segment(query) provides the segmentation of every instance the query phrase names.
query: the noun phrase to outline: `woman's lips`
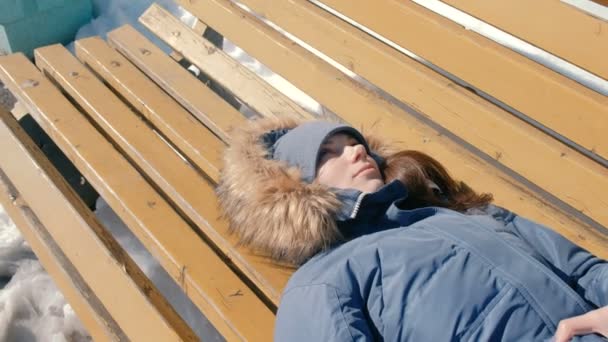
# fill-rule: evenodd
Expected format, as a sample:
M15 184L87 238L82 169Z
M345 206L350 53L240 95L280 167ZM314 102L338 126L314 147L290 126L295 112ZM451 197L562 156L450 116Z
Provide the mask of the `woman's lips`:
M367 164L357 171L353 177L354 178L369 170L375 170L375 167L371 164Z

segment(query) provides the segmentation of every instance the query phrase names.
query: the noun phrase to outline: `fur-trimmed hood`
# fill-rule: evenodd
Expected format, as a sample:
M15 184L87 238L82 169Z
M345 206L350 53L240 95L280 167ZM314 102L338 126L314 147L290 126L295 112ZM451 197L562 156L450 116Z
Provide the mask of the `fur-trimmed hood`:
M240 242L282 263L299 265L317 253L345 239L336 222L343 206L336 191L315 182L307 183L301 179L300 171L294 167L289 167L283 162L268 158L268 150L260 137L271 130L292 129L305 121L287 118L275 119L255 119L244 127L239 127L232 132L231 144L225 151L223 168L217 192L224 217L228 220L230 231L238 236ZM371 150L381 157L385 157L393 151L389 144L374 136L362 132Z

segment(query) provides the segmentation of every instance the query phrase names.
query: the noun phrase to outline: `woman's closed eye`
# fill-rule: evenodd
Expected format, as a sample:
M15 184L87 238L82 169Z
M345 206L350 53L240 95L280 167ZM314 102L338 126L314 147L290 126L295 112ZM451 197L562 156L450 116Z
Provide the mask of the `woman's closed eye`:
M331 148L325 147L326 148L321 148L319 152L319 161L322 162L323 162L332 157L335 153Z
M359 142L354 139L352 139L340 148L340 146L334 146L337 144L328 144L320 149L319 152L319 159L321 162L324 158L328 159L334 156L340 155L343 151L345 146L349 146L351 147L355 146L359 144Z

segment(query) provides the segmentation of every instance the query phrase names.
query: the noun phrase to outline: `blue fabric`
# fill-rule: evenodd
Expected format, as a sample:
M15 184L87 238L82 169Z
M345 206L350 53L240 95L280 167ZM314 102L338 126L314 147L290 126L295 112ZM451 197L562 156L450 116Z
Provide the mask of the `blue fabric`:
M496 206L490 206L480 215L466 215L442 208L399 209L398 204L408 193L399 181L386 185L374 194L362 195L355 191L344 191L338 195L347 199L339 226L351 240L314 257L296 271L285 288L277 315L275 341L282 341L547 341L552 337L559 321L608 304L608 269L607 264L549 229ZM598 335L587 335L574 341L604 341ZM358 213L351 219L349 214L358 206Z

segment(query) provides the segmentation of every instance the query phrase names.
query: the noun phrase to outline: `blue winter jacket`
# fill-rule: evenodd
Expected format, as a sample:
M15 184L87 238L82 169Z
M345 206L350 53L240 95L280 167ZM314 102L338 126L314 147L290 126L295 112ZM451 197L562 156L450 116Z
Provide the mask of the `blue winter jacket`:
M339 221L339 228L350 240L312 258L295 272L284 291L277 315L275 341L538 341L548 341L554 334L559 321L608 304L608 269L607 264L549 229L495 206L489 206L481 215L466 215L442 208L398 209L399 200L405 198L407 190L400 182L394 181L372 194L363 195L355 190L340 193L345 205ZM597 334L574 339L581 341L603 341Z

